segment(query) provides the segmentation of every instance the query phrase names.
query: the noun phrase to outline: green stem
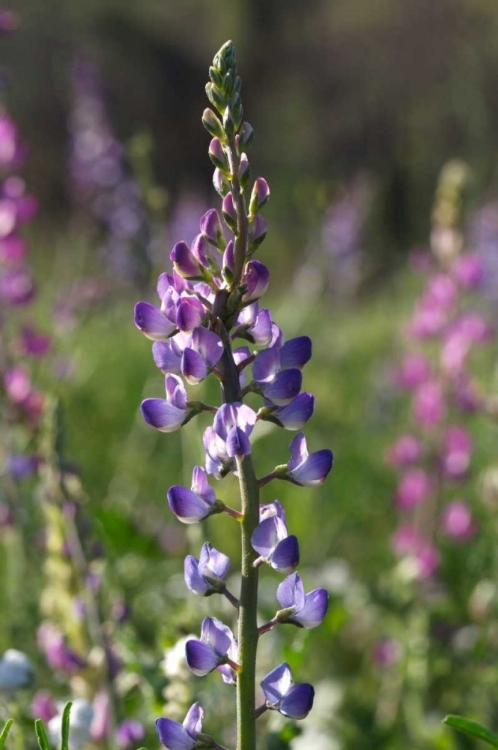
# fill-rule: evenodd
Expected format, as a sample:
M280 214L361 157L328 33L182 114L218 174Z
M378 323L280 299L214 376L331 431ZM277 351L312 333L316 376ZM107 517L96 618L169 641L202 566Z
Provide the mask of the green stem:
M259 522L259 489L251 456L246 456L242 459L237 459L237 465L242 507L244 518L241 524L241 545L242 551L241 572L242 578L239 605L238 639L241 670L237 678L237 750L256 750L255 700L256 657L258 638L257 613L258 589L258 568L253 565L256 555L251 545L251 537Z

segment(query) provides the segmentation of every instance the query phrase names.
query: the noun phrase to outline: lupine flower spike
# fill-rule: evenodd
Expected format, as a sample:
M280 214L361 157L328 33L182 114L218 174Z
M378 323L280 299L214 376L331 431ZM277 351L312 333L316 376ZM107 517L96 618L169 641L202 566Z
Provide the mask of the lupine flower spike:
M222 200L220 210L211 207L201 218L196 238L178 237L170 253L173 269L160 275L157 287L159 305L141 301L135 307L135 324L153 343L153 361L165 376L166 398L147 398L141 406L145 422L163 432L173 432L204 411L215 415L202 434L206 465L194 467L191 488L174 485L167 492L168 506L182 523L193 524L222 511L238 521L241 533L242 574L239 598L227 590L225 580L231 563L226 555L205 542L198 559L190 554L185 560L184 571L186 586L198 596L224 595L234 606L237 617L237 636L224 622L208 616L202 623L200 638L189 638L186 643L186 663L193 673L202 677L219 670L225 682L236 685L237 750L256 750L256 719L269 708L293 719L305 718L312 706L314 693L311 684L293 684L288 665L282 664L271 671L261 683L267 702L256 709L256 662L258 637L283 622L310 629L322 623L327 610L327 592L319 588L307 594L295 569L300 558L298 538L287 529L284 509L278 500L260 505L260 488L276 477L307 487L322 485L332 466L332 454L328 449L309 453L302 432L291 441L289 463L278 465L272 474L258 481L253 461L252 435L262 419L289 430L301 430L314 411L314 395L302 391L303 369L312 354L312 342L306 335L285 341L269 310L259 305L271 279L268 268L253 255L267 237L267 224L260 213L271 195L267 181L260 176L251 184L247 152L254 136L252 127L242 119L241 87L232 42L227 42L213 59L206 92L213 109L205 109L202 121L211 138L207 152L215 168L213 183ZM157 730L163 746L172 750L220 746L202 731L203 710L197 703L192 706L182 724L166 719L158 719ZM257 627L259 567L265 563L278 574L290 574L276 590L280 609L268 626ZM227 507L218 498L208 479L221 480L232 472L238 478L241 498L240 510ZM190 398L190 390L210 375L219 381L222 404L213 406ZM249 393L262 398L258 411L243 402Z

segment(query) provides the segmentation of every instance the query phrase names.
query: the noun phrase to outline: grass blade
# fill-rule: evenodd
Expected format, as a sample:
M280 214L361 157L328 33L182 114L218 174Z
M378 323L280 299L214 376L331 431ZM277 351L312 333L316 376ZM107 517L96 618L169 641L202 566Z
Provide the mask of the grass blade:
M0 750L3 750L6 740L13 723L13 719L8 719L5 724L0 735Z
M61 750L69 750L69 741L70 719L70 714L72 706L72 702L69 702L65 705L62 717L61 744Z
M40 750L52 750L50 744L47 733L44 723L42 719L36 719L35 722L35 731L37 738L38 743Z
M482 740L492 746L498 748L498 734L491 731L476 722L468 720L462 717L453 715L445 716L443 723L471 737Z

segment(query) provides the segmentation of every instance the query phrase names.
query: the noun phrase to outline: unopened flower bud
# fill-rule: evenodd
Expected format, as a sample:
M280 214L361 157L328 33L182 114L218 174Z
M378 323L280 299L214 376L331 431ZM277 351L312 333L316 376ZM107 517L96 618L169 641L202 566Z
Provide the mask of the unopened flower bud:
M182 241L175 245L170 255L170 258L177 273L182 277L188 279L195 279L202 278L202 270L199 262L192 253L186 243Z
M211 209L202 216L200 223L200 230L203 236L210 244L216 246L220 251L224 250L226 242L220 218L216 209Z
M208 132L211 136L216 137L222 142L225 140L226 136L222 126L221 122L212 110L207 107L204 111L202 118L202 123L204 127Z
M265 239L267 232L267 224L264 218L258 213L249 224L249 232L250 236L249 247L249 252L252 254Z
M246 154L242 154L240 160L240 164L238 172L238 175L241 188L244 191L249 181L250 175L250 167L248 159Z
M212 83L208 83L206 86L206 94L209 100L214 107L222 114L225 112L227 104L226 99L221 91L217 86Z
M228 161L221 142L218 138L213 138L210 143L209 148L209 156L214 165L221 170L224 174L229 174L229 168Z
M220 169L216 168L213 175L213 185L217 192L222 198L226 196L230 190L230 184L226 177Z
M228 228L234 232L237 230L237 216L233 200L233 196L230 191L224 198L222 204L222 210L223 216Z
M223 267L222 271L223 277L227 284L231 284L233 281L234 259L234 244L231 240L226 247L223 257Z
M251 145L254 139L254 131L252 127L248 122L244 122L241 127L237 138L238 152L242 153L246 152Z
M251 195L249 206L249 214L252 216L256 215L266 203L270 194L270 192L268 184L264 178L261 177L256 179Z

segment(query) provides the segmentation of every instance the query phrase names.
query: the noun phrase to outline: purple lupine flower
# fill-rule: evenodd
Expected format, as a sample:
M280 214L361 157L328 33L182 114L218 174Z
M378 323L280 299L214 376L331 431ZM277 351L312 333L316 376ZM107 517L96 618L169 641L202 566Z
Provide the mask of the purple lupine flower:
M209 209L202 217L200 221L200 230L203 237L212 245L220 251L224 251L226 244L226 240L221 221L217 209Z
M237 337L244 338L255 344L263 346L268 346L272 340L273 326L273 322L270 311L266 309L260 310L257 302L253 302L242 309L237 319L237 327L233 335L233 338Z
M149 398L144 400L141 405L141 411L145 422L158 430L166 433L174 431L180 427L190 417L187 399L187 394L181 378L173 374L166 374L165 381L166 399L154 398Z
M293 439L290 445L291 458L287 465L286 478L298 485L310 487L322 485L325 480L332 467L333 459L333 455L330 450L325 449L309 454L307 448L306 440L303 433L299 433Z
M442 520L442 525L444 533L448 536L457 541L465 541L471 538L475 535L477 528L470 509L468 505L462 500L455 500L450 503L444 508Z
M272 403L266 399L264 408L258 412L258 419L272 422L283 428L293 431L301 429L312 415L314 410L314 397L311 393L301 392L290 403L285 406L275 408Z
M275 569L284 573L291 573L299 563L299 546L297 537L289 535L285 521L285 513L280 503L277 501L265 506L261 506L260 513L260 521L251 538L251 545L260 556L262 562L266 562Z
M265 696L267 708L278 711L285 716L297 720L305 718L308 714L312 707L314 698L314 688L309 683L294 684L289 665L284 662L274 669L263 678L261 686Z
M282 345L280 335L275 344L267 349L260 351L255 358L252 371L254 380L264 398L279 406L286 406L299 394L302 381L301 368L311 359L311 341L308 337L304 336L293 339Z
M277 615L279 622L291 623L304 628L314 628L322 623L328 609L328 592L323 588L317 588L305 595L303 583L298 573L291 573L278 587L276 596L283 609L291 611Z
M441 383L435 380L429 380L416 388L413 400L413 415L415 422L425 428L435 427L440 424L446 414L446 410Z
M40 625L37 632L37 638L39 646L44 652L49 666L54 669L68 674L72 674L80 669L85 665L85 661L72 649L67 645L65 637L56 625L49 622L45 622Z
M459 425L450 425L446 430L443 440L442 454L441 458L443 471L446 477L457 480L464 478L469 466L473 448L473 443L470 435L466 429Z
M200 705L196 702L189 709L182 724L166 718L160 718L156 720L156 730L162 745L168 750L191 750L199 745L198 738L202 731L202 720L204 716L204 712Z
M252 432L256 419L256 413L244 403L224 403L217 411L212 427L208 427L204 433L203 440L206 456L206 468L209 473L219 478L235 468L233 459L237 456L249 455L251 451L249 437Z
M172 337L169 342L155 341L152 348L154 362L163 373L181 374L189 384L198 384L211 372L220 359L223 353L223 345L218 335L204 328L200 327L195 329L190 335L181 333Z
M387 460L392 466L403 467L417 462L420 458L422 454L422 446L420 440L412 434L407 434L399 437L392 447L387 451Z
M143 332L146 337L152 340L157 341L166 339L175 331L176 326L160 309L149 303L145 302L139 302L135 305L134 318L136 327Z
M134 719L125 719L116 727L116 743L124 750L130 750L136 746L134 745L144 738L145 734L145 729L142 723Z
M430 479L427 473L419 468L409 468L403 473L396 492L396 502L399 508L412 508L421 504L429 498L432 490Z
M227 663L228 658L232 658L237 649L236 641L230 628L216 618L207 617L202 622L200 639L191 639L186 642L185 650L187 666L197 676L204 676ZM233 683L236 679L230 667L230 675L223 671L222 676L225 682Z
M223 506L216 500L216 496L214 491L209 485L206 472L200 465L193 468L191 490L179 485L170 487L167 493L167 498L169 506L172 511L180 521L186 524L191 524L196 523L213 514L221 511Z
M202 546L199 559L189 555L185 558L184 569L184 576L187 587L194 593L204 596L209 596L214 593L222 592L225 588L225 581L230 565L230 561L229 557L215 549L212 545L206 542Z
M242 279L242 285L247 288L241 299L246 303L250 303L256 301L265 294L269 284L270 275L268 269L264 264L257 260L251 260L246 264Z

